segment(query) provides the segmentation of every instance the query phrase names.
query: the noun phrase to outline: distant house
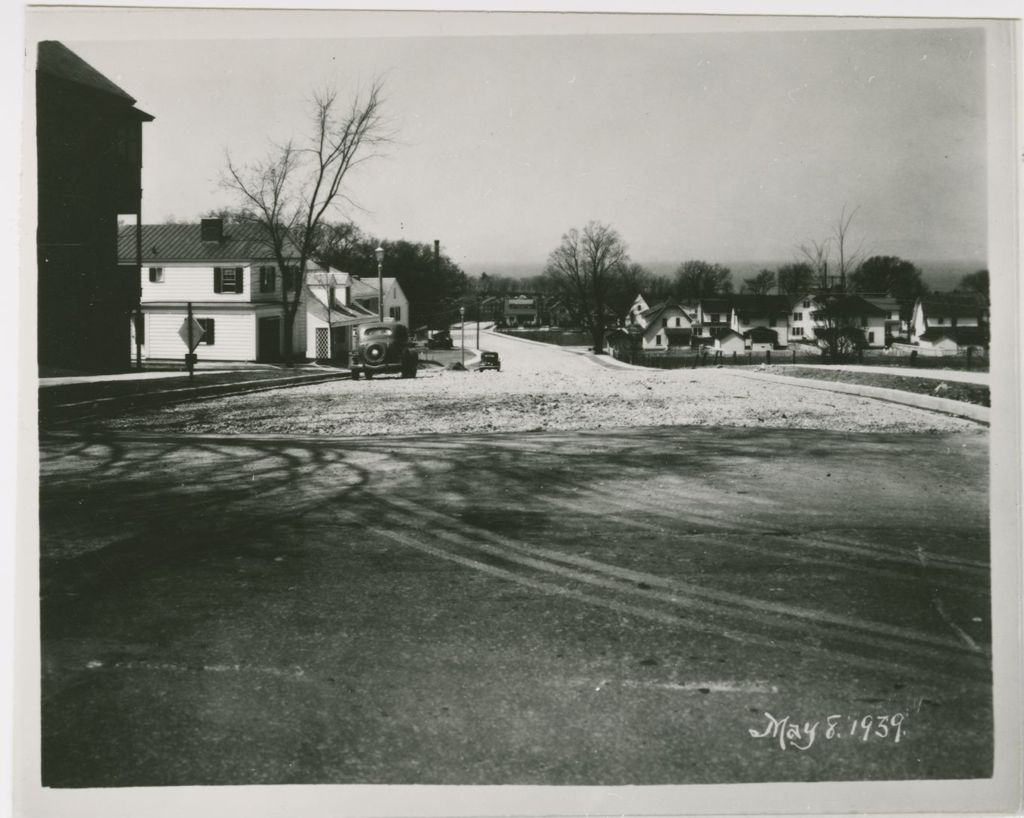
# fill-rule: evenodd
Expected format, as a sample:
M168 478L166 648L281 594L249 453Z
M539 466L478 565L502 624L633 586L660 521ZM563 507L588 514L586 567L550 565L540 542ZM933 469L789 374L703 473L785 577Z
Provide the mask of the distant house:
M281 359L285 323L281 288L295 286L298 258L295 266L280 271L256 226L226 224L220 219L203 219L200 224L158 224L142 226L141 320L131 324L131 350L138 349L143 359L181 359L188 349L179 334L190 302L194 316L206 331L197 350L200 360L237 361L272 361ZM120 259L130 268L135 255L135 228L129 227L120 230ZM299 356L306 352L306 314L301 305L294 324L293 351Z
M641 346L646 351L666 351L672 347L689 347L692 334L692 322L686 310L679 304L666 302L652 307L636 316L636 325L642 327Z
M913 301L901 301L887 294L878 294L864 293L860 296L886 313L884 328L886 346L893 341L906 340L909 336L909 326L914 304Z
M706 339L716 337L726 330L731 329L732 317L732 303L731 296L716 296L699 300L697 304L697 313L693 332L694 342L704 343Z
M730 328L748 339L748 344L753 343L752 339L756 337L757 349L784 348L788 343L788 317L790 305L790 297L777 295L758 295L740 294L731 297L731 307ZM765 346L770 343L770 347Z
M713 332L712 336L699 339L699 347L726 355L741 354L746 351L747 345L743 336L734 330L724 327Z
M934 294L917 299L913 309L910 325L910 343L920 345L928 330L943 329L941 330L983 329L987 327L987 307L983 299L971 295L949 294ZM965 338L970 337L973 341L986 333L968 333ZM952 338L957 337L955 333L946 337ZM926 345L932 340L925 340ZM987 346L987 338L983 345ZM935 338L934 333L930 338Z
M540 311L540 298L530 294L517 294L519 295L505 297L504 304L505 321L512 326L519 326L534 325L538 323Z
M970 349L975 350L985 350L988 345L988 334L984 327L972 327L938 327L927 329L923 334L919 336L917 345L923 352L933 352L943 354L956 354Z
M855 294L839 294L820 291L812 291L791 301L791 311L789 317L789 333L792 340L823 340L830 332L839 332L858 344L868 348L883 348L886 343L886 325L890 318L891 312Z
M798 342L809 341L813 342L816 337L815 330L823 324L819 317L820 311L824 308L824 304L818 300L818 295L816 291L810 291L796 298L791 298L788 319L788 334L790 339Z
M766 327L758 326L741 333L747 349L753 352L769 351L780 348L779 341L779 333L777 329L773 329Z
M380 289L383 288L383 317L393 319L408 326L409 320L409 301L396 278L383 277L379 285L376 277L361 278L357 276L351 276L351 303L360 307L375 315L379 315Z
M624 321L625 325L638 324L642 324L641 315L650 309L650 305L645 297L643 293L638 293L628 311Z
M43 366L98 372L122 371L129 368L129 316L139 308L138 269L118 267L118 216L141 214L142 125L155 118L135 107L135 99L61 43L46 40L37 46L36 91L38 322L37 326L38 362Z

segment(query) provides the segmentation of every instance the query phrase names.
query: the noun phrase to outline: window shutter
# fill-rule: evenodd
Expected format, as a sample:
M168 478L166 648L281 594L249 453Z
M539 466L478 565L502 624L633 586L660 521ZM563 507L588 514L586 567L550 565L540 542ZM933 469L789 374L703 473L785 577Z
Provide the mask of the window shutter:
M240 294L244 292L243 283L243 267L238 267L234 269L236 274L235 281L235 287L234 292Z
M214 293L222 293L222 271L220 267L214 267Z

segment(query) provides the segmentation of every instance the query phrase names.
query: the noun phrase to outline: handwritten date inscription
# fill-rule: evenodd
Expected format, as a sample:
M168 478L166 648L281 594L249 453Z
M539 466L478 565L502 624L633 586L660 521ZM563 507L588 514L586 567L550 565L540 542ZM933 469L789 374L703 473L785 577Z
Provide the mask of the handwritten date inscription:
M749 735L756 739L764 739L777 744L782 749L808 750L820 738L829 741L851 738L862 742L875 741L891 741L898 744L902 736L905 713L899 713L880 715L849 716L841 714L831 714L822 721L799 721L787 716L778 718L765 711L765 723L756 728L748 728Z

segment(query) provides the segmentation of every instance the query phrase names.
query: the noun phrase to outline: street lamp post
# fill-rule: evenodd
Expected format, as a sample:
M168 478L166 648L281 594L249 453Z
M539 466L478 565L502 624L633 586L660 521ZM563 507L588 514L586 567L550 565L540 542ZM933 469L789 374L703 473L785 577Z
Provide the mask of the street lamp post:
M481 305L482 297L478 290L477 295L477 306L476 343L476 347L478 351L480 347L480 331L481 309ZM482 273L481 280L485 280L486 273Z
M460 306L461 343L461 363L464 368L465 356L465 324L464 320L465 310L465 306Z
M378 306L379 318L382 322L384 317L383 302L382 265L384 254L384 249L379 245L375 251L377 264L378 280L378 291L379 299Z

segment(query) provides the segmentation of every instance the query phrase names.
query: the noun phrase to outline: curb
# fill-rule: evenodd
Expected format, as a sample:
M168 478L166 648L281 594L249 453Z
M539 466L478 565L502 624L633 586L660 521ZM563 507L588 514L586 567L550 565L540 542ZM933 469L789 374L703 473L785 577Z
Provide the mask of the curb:
M990 425L990 408L968 403L887 388L827 381L816 381L812 379L745 371L723 369L719 370L738 377L771 382L780 382L805 388L842 393L884 401L954 416L986 425Z

